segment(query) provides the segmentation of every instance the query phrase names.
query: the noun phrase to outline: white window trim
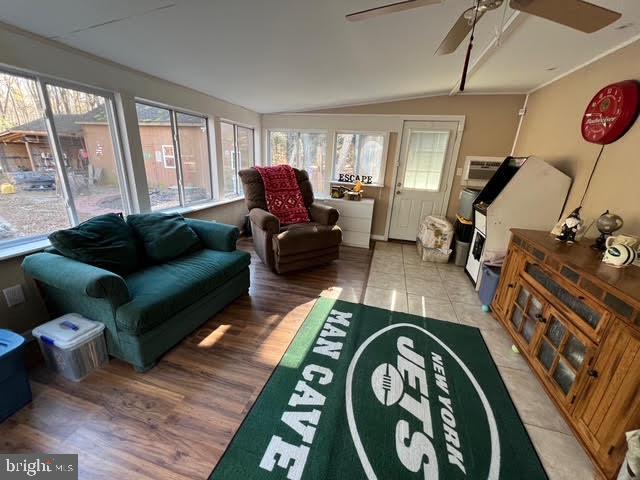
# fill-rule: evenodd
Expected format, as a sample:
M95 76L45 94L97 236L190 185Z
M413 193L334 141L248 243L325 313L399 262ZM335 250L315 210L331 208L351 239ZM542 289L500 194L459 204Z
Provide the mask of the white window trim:
M40 236L35 237L31 237L31 241L25 238L25 242L12 243L12 244L0 249L0 261L8 260L12 258L21 257L33 253L40 252L47 248L51 247L51 243L46 237ZM240 201L244 201L244 196L236 196L236 197L210 201L205 201L192 204L186 207L176 207L162 210L162 213L179 213L184 215L195 212L222 206Z
M134 98L135 103L167 110L169 112L171 133L173 141L173 145L161 145L164 168L176 169L177 182L179 195L180 206L156 210L149 210L154 213L175 211L177 209L188 209L189 207L215 203L218 199L218 194L214 172L217 167L217 155L213 155L212 146L212 138L210 126L211 122L211 118L207 115L202 113L185 109L138 97ZM194 202L186 203L184 192L182 161L180 150L180 143L177 124L177 114L183 114L200 118L204 121L207 139L206 143L209 163L209 179L210 193L209 198ZM174 167L166 165L165 152L165 147L172 146L174 151ZM137 120L138 130L139 131L140 124ZM148 195L145 191L143 194Z
M175 150L173 145L161 145L163 163L165 168L174 169L176 169L176 165ZM167 165L167 159L169 158L173 159L173 166L169 165ZM169 155L165 152L170 148L173 151L174 155Z
M383 144L381 168L380 168L378 181L371 184L367 184L366 186L379 187L384 187L389 140L389 131L348 130L338 129L333 131L333 149L331 167L332 171L331 172L332 184L353 185L353 182L340 182L335 177L336 173L334 169L337 161L337 154L336 150L337 142L337 134L343 134L374 135L383 137Z
M319 128L310 128L271 127L263 129L264 139L263 149L265 153L265 165L272 165L271 145L270 136L272 132L289 132L306 133L327 134L327 155L329 171L328 173L329 183L327 187L328 191L332 185L354 185L354 183L334 180L336 157L336 142L338 133L366 134L383 135L384 139L383 154L383 160L380 175L380 182L369 184L365 187L382 188L386 185L384 182L386 171L389 143L389 131L375 130L359 130L339 129L329 128L325 129ZM319 191L318 198L322 198L323 194ZM330 195L325 194L326 198ZM295 167L300 168L297 164Z
M69 220L71 227L77 226L80 222L76 211L73 197L70 193L70 187L66 171L63 167L63 153L57 133L54 116L51 106L47 86L76 90L105 98L105 112L107 116L107 123L112 143L119 190L122 198L123 210L124 215L133 213L132 194L128 172L124 162L125 156L122 139L122 130L119 122L120 116L115 92L87 85L4 65L0 65L0 73L21 77L35 82L42 108L41 114L48 134L51 152L55 160ZM45 238L47 234L27 237L20 237L0 245L0 260L22 255L39 250L49 245L49 241Z
M266 165L271 166L272 164L271 145L270 136L272 132L285 132L303 134L301 133L318 134L327 134L327 149L332 148L333 143L335 139L332 139L332 130L318 129L307 129L285 128L271 128L266 130ZM294 168L300 168L300 165L295 165ZM332 170L330 175L332 177ZM331 165L331 171L333 168Z
M220 117L219 122L220 125L224 123L233 127L234 142L234 149L232 153L234 168L235 166L236 177L240 170L238 150L238 128L243 128L251 131L253 136L253 162L252 166L256 166L256 128L250 125L241 123L226 119ZM236 183L237 188L234 192L226 193L224 191L224 175L222 172L222 182L221 199L233 200L239 198L244 198L244 194L242 191L242 186L240 180L236 178ZM220 146L221 154L223 157L222 146L222 141L220 137ZM224 166L221 171L224 172Z

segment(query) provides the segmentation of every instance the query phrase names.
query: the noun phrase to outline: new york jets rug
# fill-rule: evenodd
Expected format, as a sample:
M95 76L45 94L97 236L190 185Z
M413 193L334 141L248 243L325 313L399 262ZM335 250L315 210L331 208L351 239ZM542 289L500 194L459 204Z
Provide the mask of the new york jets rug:
M543 479L547 477L478 329L352 303L321 298L316 303L210 477L215 480L288 479L500 479Z

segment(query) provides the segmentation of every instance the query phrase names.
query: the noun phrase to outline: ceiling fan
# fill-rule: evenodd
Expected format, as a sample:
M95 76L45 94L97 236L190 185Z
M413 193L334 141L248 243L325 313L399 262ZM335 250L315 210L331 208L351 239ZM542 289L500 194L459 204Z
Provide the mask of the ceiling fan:
M567 26L586 33L592 33L609 25L620 18L622 14L582 0L510 0L509 5L512 9L517 10ZM436 51L437 55L446 55L454 52L471 32L470 38L465 59L460 87L460 91L464 91L471 52L473 45L475 27L478 22L487 11L494 10L502 6L505 0L474 0L474 5L462 13L450 30ZM353 21L365 20L374 17L425 6L443 3L444 0L405 0L383 6L352 13L346 16L346 20Z

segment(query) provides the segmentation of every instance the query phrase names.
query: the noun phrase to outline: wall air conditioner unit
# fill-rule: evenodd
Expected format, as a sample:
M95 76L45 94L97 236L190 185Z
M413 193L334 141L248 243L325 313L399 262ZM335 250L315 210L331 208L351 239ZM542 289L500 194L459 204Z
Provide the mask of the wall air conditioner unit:
M498 169L507 156L502 157L474 156L466 156L461 185L468 187L484 187L488 181Z

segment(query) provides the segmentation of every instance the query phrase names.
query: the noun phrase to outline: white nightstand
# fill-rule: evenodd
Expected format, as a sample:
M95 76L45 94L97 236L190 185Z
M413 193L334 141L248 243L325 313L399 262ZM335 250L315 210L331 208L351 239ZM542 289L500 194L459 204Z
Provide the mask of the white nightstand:
M330 198L320 199L316 198L316 201L336 208L339 212L340 216L337 224L340 226L343 232L343 245L365 248L369 249L374 203L374 199L363 199L359 201L353 201L342 199L336 199Z

